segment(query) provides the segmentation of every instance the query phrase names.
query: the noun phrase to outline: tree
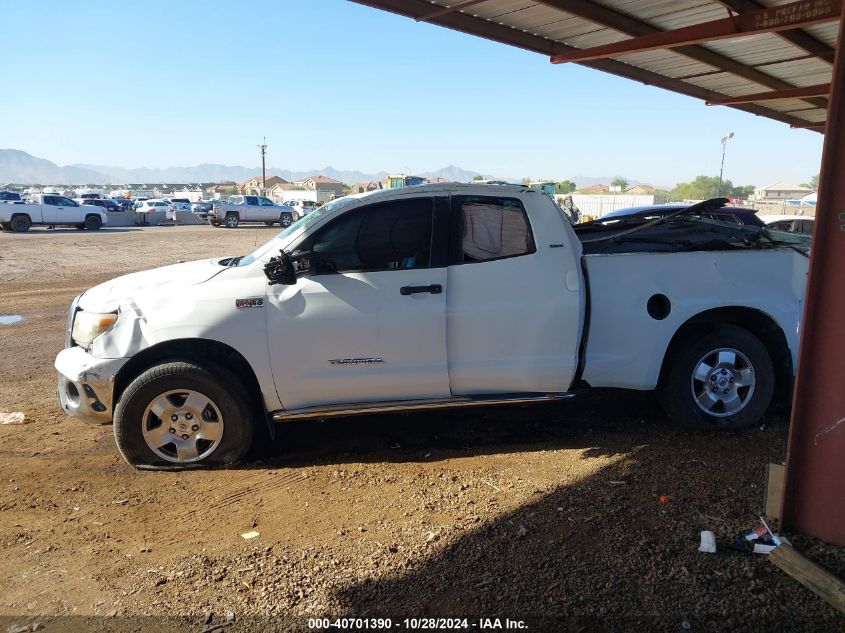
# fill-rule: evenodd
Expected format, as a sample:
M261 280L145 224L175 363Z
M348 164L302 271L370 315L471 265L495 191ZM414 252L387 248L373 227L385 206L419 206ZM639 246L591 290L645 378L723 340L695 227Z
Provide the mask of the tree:
M816 190L818 190L819 178L819 174L817 174L811 178L809 183L804 183L800 186Z
M620 187L623 191L627 188L629 183L625 178L621 177L617 177L612 180L611 185L615 187Z
M573 181L569 180L563 180L565 181L558 182L555 187L555 194L566 194L571 192L576 189L576 185Z
M680 183L669 193L671 200L703 200L718 197L731 197L748 198L755 189L753 185L739 186L734 186L730 180L722 180L720 191L718 176L709 176L699 175L690 183Z

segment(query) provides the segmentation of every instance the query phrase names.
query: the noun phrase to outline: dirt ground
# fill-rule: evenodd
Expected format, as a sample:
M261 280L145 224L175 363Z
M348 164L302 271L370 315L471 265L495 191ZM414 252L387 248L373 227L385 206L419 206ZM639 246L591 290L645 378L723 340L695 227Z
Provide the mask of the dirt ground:
M53 359L62 346L68 306L76 293L119 274L183 260L247 253L279 229L244 227L231 231L201 226L111 229L98 232L34 229L26 234L0 233L0 315L22 314L22 323L0 327L0 409L25 412L28 424L0 426L0 626L52 630L307 630L309 617L392 617L393 629L423 628L403 619L440 616L468 619L467 629L485 630L483 618L524 620L533 631L843 631L845 618L765 560L726 548L736 535L758 524L766 463L784 460L787 424L784 414L772 414L763 427L742 434L696 435L673 428L648 394L598 391L558 404L479 411L355 418L281 425L275 443L261 447L251 461L236 468L172 473L134 471L118 457L110 427L92 427L65 416L56 403ZM838 576L845 577L843 550L792 534L794 546ZM720 548L716 556L698 553L699 530L715 531ZM373 629L370 623L357 622L347 630ZM247 541L241 535L251 530L260 534Z

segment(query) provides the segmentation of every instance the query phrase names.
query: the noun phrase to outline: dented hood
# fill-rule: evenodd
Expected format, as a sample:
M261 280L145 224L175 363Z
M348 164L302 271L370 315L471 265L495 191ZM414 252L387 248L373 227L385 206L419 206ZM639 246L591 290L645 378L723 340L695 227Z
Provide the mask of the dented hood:
M160 296L178 294L179 289L205 282L228 268L219 264L220 258L215 258L171 265L121 276L98 285L86 291L80 299L79 307L85 310L100 312L112 312L129 298L134 302L144 295L154 294Z

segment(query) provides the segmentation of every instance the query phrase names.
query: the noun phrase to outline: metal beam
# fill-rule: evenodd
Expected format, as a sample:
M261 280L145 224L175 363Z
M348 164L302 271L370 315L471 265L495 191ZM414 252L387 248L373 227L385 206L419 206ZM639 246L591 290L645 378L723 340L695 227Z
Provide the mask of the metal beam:
M744 95L715 100L706 101L707 106L720 105L732 105L757 102L780 99L793 99L809 97L824 96L829 95L830 91L830 84L819 84L817 85Z
M824 131L826 127L826 123L822 122L823 123L814 123L792 124L789 126L793 129L803 129L819 131Z
M743 14L668 31L662 31L611 44L551 56L551 63L581 62L603 59L633 53L644 52L752 35L775 32L837 20L842 14L842 0L802 0L788 4L769 8L753 13Z
M546 56L577 49L554 41L486 20L461 13L453 13L430 20L436 25L516 47ZM723 94L670 78L663 75L613 60L600 60L584 63L580 65L705 101L727 97ZM413 19L431 12L431 4L422 0L351 0L359 4L388 11ZM729 107L789 124L801 124L807 121L754 104L744 104Z
M442 8L425 15L415 18L416 21L421 22L428 21L434 18L449 14L480 3L488 0L465 0L464 2L460 2L454 5Z
M845 423L845 391L842 379L845 338L842 331L845 320L845 294L841 291L845 276L845 180L841 177L845 169L845 101L845 19L839 25L838 48L832 76L831 101L820 174L820 185L801 330L801 340L787 451L781 524L784 529L796 530L840 546L845 546Z
M834 60L835 50L806 32L799 29L792 29L778 32L778 36L812 55L832 64ZM755 12L767 8L757 0L717 0L723 5L739 14Z
M639 37L652 34L663 33L660 29L640 19L611 8L586 0L538 0L542 4L568 13L572 15L618 31L634 37ZM718 53L697 45L674 47L673 52L710 66L722 72L728 72L771 89L778 90L793 88L792 84L777 78ZM822 98L808 99L808 103L820 108L826 108L828 102Z

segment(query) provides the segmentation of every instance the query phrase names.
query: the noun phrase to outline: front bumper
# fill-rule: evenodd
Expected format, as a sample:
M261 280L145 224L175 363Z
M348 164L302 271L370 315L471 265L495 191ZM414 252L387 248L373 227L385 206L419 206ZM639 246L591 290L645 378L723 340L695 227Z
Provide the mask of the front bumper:
M126 358L112 359L99 359L92 356L80 347L69 347L59 352L54 364L59 374L58 381L58 394L60 405L67 414L92 424L106 424L112 422L113 412L114 381L118 371L130 359Z

